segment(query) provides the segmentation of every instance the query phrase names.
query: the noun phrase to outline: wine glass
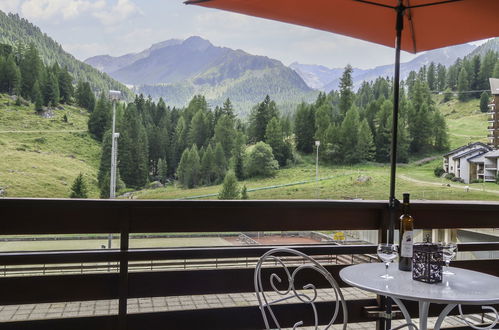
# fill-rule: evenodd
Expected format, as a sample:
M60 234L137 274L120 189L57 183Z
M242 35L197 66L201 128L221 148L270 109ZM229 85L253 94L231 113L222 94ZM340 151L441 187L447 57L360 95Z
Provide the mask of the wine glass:
M456 256L457 252L457 244L449 242L447 244L447 242L442 244L443 259L444 259L446 265L446 269L444 270L442 274L447 275L454 275L454 273L449 270L449 265L451 260Z
M394 244L384 243L380 243L382 244L379 244L377 249L377 253L379 257L385 264L385 274L380 276L381 277L388 280L393 278L393 276L388 275L388 271L389 265L393 259L394 260L397 256L397 246Z

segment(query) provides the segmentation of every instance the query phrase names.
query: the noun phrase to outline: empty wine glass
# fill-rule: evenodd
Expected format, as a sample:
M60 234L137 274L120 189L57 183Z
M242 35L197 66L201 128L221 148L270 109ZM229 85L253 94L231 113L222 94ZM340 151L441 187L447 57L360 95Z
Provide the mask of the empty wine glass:
M457 252L457 245L454 243L443 243L442 246L443 258L445 262L446 266L446 269L444 270L442 274L447 275L454 275L454 273L449 270L449 265L451 260L456 256Z
M380 243L382 244L379 244L377 249L377 253L379 257L385 264L385 274L380 276L381 277L385 279L391 279L394 277L389 275L388 276L388 271L389 265L393 259L394 260L397 256L397 246L394 244L384 243Z

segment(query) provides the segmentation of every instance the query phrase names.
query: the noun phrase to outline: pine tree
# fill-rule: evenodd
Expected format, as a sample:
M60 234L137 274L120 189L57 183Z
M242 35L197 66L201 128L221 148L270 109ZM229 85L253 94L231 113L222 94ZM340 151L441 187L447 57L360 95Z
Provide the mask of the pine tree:
M71 187L70 199L71 198L88 198L88 191L84 177L83 176L81 172L76 178L73 183Z
M220 143L224 149L226 158L229 159L233 150L236 136L236 131L234 125L234 121L232 117L227 114L223 114L219 119L215 127L214 139L215 143Z
M436 70L434 62L431 62L428 68L427 73L427 82L428 86L431 91L436 91L437 89L437 81Z
M226 115L233 120L235 119L234 109L232 104L229 98L227 98L225 102L223 104L221 111L222 115Z
M123 180L127 186L136 189L144 187L148 180L148 146L147 135L136 107L134 103L128 105L123 117L121 124L119 144L119 167Z
M86 109L90 112L94 111L96 100L95 101L95 96L88 82L84 82L80 80L78 83L76 91L76 101L78 105Z
M191 188L195 187L201 184L201 161L199 156L198 149L196 145L193 145L189 153L190 178L189 182L188 183L188 187Z
M203 110L199 110L194 116L191 121L189 133L188 140L190 144L196 144L197 147L200 148L206 144L209 138L209 124L207 119Z
M306 153L310 153L313 151L315 128L315 115L312 106L308 106L306 103L301 103L298 107L296 112L294 128L296 147L297 150Z
M492 76L494 78L499 78L499 59L498 59L495 64Z
M480 108L481 112L488 112L488 108L490 96L489 95L486 90L485 92L482 92L480 99Z
M221 200L232 200L239 199L240 195L239 188L236 177L233 171L228 171L223 181L223 185L218 195L218 199Z
M272 149L274 157L278 162L281 167L286 165L286 160L292 156L290 154L291 152L288 148L284 140L283 132L282 127L278 118L274 117L270 121L267 126L265 137L265 141Z
M178 165L176 174L179 182L183 187L187 188L189 187L189 183L191 180L191 170L189 162L190 160L190 149L185 149L183 152Z
M0 91L10 94L14 94L19 95L21 83L21 76L19 68L16 64L12 55L10 55L2 62L0 56Z
M58 79L59 91L60 97L60 101L65 104L69 104L74 93L73 83L73 79L71 75L68 71L67 67L65 67L59 72Z
M445 66L441 64L438 64L437 67L437 90L441 91L445 90L446 86L446 71L447 71Z
M353 85L352 74L353 69L351 65L347 65L340 80L339 88L340 90L340 100L339 107L341 114L346 115L347 111L349 110L353 103L354 98L354 94L352 90Z
M215 164L217 169L217 173L216 182L221 182L226 174L227 168L228 167L227 160L225 156L225 153L221 144L222 143L217 143L214 150Z
M238 180L240 180L244 179L244 155L245 147L244 136L243 134L239 132L237 136L233 152L233 160L234 172Z
M447 127L445 119L437 109L434 114L433 120L434 132L435 139L434 146L437 151L445 151L449 149L450 145L447 131Z
M463 67L460 71L459 73L457 86L458 94L459 92L458 97L460 101L466 101L469 97L470 83L468 76L467 70Z
M393 106L392 102L388 100L385 100L377 116L378 125L375 137L376 153L375 157L376 161L382 163L390 161L391 137L390 114Z
M250 116L249 131L249 138L251 142L264 141L266 129L269 121L274 117L278 117L279 116L277 108L275 102L271 100L269 96L267 95L262 103L260 103L252 109Z
M357 110L354 106L348 110L344 119L340 127L340 152L343 157L343 162L347 164L354 164L360 161L361 156L356 149L358 145L359 129L359 115Z
M359 129L358 143L357 144L356 151L359 155L360 161L370 161L374 159L375 147L371 130L366 119L361 122Z
M41 70L43 65L40 59L38 51L33 43L31 43L23 55L21 59L20 66L21 75L22 79L21 90L21 95L26 98L30 98L34 103L37 100L32 97L34 96L32 93L34 88L35 82L39 80ZM42 86L39 86L40 91Z
M158 162L158 173L159 179L161 183L165 184L168 178L168 167L166 162L165 159L161 158L160 158Z
M241 199L244 200L248 200L249 198L246 185L242 185L244 186L241 189Z
M112 146L111 137L112 133L109 129L104 135L102 140L102 144L100 162L98 174L97 179L100 190L100 194L101 198L109 198L109 182L111 163L111 152Z
M43 100L42 91L41 93L40 85L38 81L36 81L33 86L33 89L31 93L32 97L33 101L34 99L35 109L37 111L39 111L43 110Z
M213 150L211 146L212 145L208 145L201 159L201 171L202 183L208 185L214 184L217 180L218 176L218 172L217 167L215 163L215 158Z
M101 93L94 110L91 114L88 123L88 128L89 132L95 136L101 142L105 131L109 129L112 118L111 109L111 105L104 93Z
M483 58L478 76L479 82L478 88L484 90L489 90L489 78L493 77L494 67L496 63L499 58L497 53L491 50L489 50Z

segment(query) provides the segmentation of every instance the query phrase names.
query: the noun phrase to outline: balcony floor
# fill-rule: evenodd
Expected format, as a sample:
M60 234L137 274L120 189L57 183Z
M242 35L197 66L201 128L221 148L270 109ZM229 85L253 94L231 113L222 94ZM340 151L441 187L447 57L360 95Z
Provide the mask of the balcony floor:
M105 315L118 315L118 300L104 300L102 301L84 301L78 302L56 303L0 306L0 322L52 319L63 318L96 316ZM257 306L257 299L254 293L237 293L233 294L225 294L146 298L128 299L128 307L129 313L142 313L215 308L241 306ZM343 288L342 292L347 300L376 298L375 295L356 288ZM366 322L362 323L349 324L349 329L358 330L374 329L374 322ZM454 316L446 317L443 324L445 327L462 326L462 322ZM319 290L318 300L335 300L334 294L327 290ZM404 324L404 320L393 320L393 326ZM429 318L429 325L432 326L437 318ZM332 329L341 329L341 325L334 325ZM477 322L480 320L478 315L470 317L475 317ZM306 327L302 329L316 329L312 327Z

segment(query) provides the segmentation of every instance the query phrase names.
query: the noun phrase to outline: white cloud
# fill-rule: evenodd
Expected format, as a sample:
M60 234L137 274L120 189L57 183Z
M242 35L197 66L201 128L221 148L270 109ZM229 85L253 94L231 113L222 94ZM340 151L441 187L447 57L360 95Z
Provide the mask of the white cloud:
M1 10L7 13L9 12L13 12L14 13L18 11L20 0L0 0L0 10Z
M109 26L118 24L137 14L143 15L141 10L130 0L117 0L114 6L105 9L97 12L93 13L93 16L100 20L101 23Z
M74 19L83 14L104 8L106 4L105 0L98 0L94 1L84 0L27 0L22 4L21 9L22 14L29 19L50 20L62 18L64 20Z
M21 11L23 15L29 19L43 20L48 21L61 19L65 21L75 19L85 15L90 15L100 21L103 25L110 26L115 25L124 21L135 14L141 14L140 9L130 0L119 0L108 2L108 0L26 0L21 6ZM5 0L8 1L15 1L13 0Z

